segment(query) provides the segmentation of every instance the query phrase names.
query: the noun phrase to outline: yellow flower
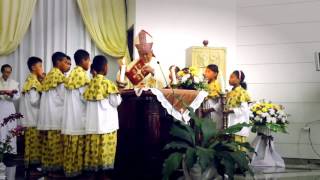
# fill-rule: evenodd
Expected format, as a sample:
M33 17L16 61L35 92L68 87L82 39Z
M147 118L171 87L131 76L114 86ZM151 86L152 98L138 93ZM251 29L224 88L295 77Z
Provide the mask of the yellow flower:
M262 107L262 112L267 112L268 110L265 106L263 109Z
M262 110L261 112L260 110L256 112L258 115L262 114Z
M183 77L185 75L184 71L180 71L176 74L180 77Z
M195 67L190 67L189 70L192 76L193 75L194 76L198 74L199 72L197 68Z

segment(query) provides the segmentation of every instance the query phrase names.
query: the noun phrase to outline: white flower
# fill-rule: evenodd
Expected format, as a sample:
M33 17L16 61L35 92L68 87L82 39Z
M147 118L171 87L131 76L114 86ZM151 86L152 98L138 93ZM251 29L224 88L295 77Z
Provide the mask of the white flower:
M269 111L270 115L274 115L275 114L275 110L273 109L269 109Z
M253 119L256 121L262 121L262 119L258 116L257 116Z
M263 113L262 112L261 117L265 118L270 115L267 113Z
M182 83L186 82L190 77L190 74L187 74L183 76L181 80Z
M272 116L271 121L272 123L276 123L277 121L277 119L273 117Z
M271 123L272 121L272 117L268 116L267 118L266 116L266 121L267 123Z
M200 81L199 77L195 76L194 78L194 82L197 83L201 82Z

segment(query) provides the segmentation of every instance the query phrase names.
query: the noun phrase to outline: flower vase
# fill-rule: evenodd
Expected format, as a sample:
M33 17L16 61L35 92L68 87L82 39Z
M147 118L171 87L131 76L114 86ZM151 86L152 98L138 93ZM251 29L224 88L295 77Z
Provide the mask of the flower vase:
M267 127L265 126L261 126L263 127L258 127L257 130L257 136L264 136L262 135L266 136L269 136L270 138L271 134L271 130Z
M273 138L271 134L271 130L268 128L264 126L257 128L257 135L253 141L252 146L255 150L255 152L252 157L251 165L257 167L285 167L284 161L281 156L277 153L274 147L274 142Z

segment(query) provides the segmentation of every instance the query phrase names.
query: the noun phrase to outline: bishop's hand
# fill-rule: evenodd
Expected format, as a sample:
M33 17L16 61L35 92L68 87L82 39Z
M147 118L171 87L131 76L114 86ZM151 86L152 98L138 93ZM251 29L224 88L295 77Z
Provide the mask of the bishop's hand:
M146 65L141 69L145 72L147 72L152 74L153 76L154 74L154 70L150 65Z

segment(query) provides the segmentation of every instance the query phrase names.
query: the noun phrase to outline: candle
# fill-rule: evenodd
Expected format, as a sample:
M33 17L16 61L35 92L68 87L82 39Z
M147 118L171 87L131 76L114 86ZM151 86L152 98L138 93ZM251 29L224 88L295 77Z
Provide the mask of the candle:
M177 84L177 80L175 70L175 66L173 66L170 71L171 71L172 83L172 84L176 85Z
M224 75L219 74L218 76L220 85L221 87L221 91L224 95L225 91L225 82L223 76Z
M120 62L121 66L120 73L120 82L124 82L125 80L126 66L126 59L124 56Z

